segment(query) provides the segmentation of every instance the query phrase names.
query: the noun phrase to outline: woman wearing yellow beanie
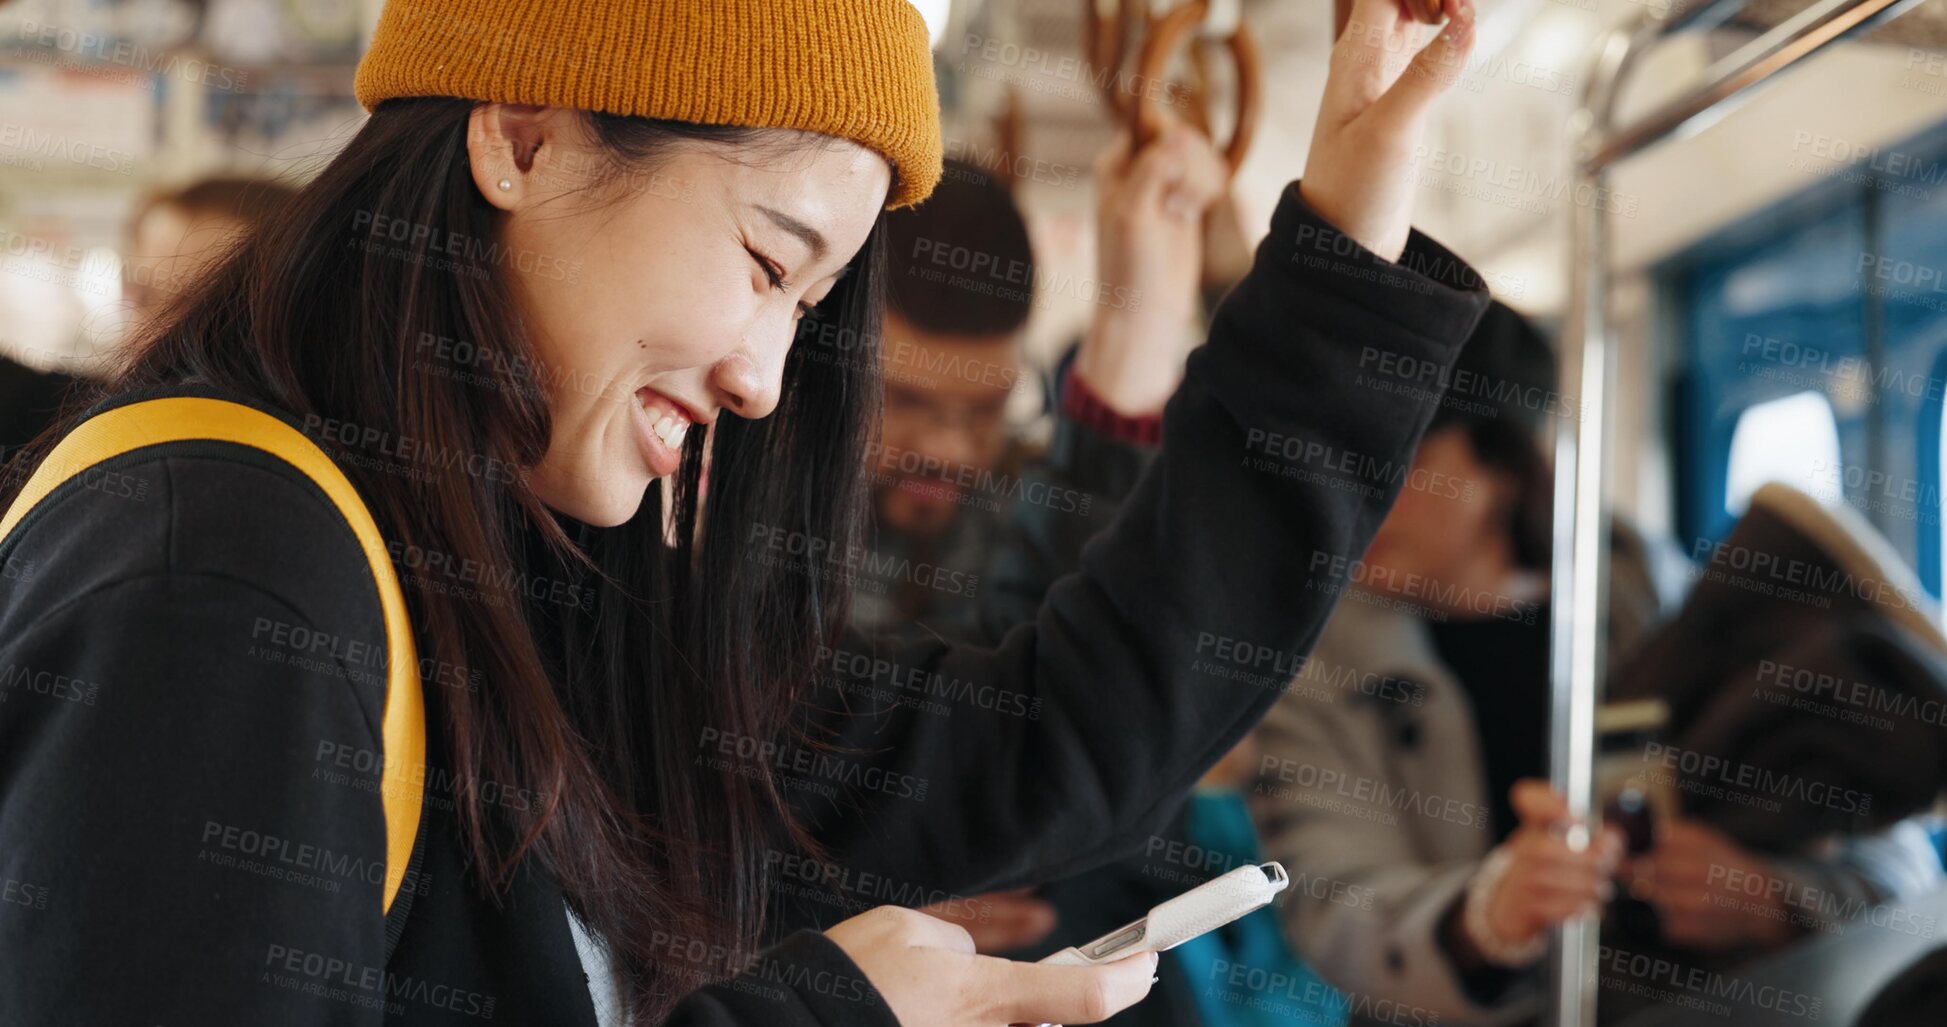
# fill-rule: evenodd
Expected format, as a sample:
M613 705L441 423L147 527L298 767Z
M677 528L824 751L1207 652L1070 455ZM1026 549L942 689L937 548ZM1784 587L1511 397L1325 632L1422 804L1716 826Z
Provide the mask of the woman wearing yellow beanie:
M1136 847L1277 696L1222 670L1237 652L1303 653L1398 485L1345 467L1406 466L1433 403L1388 368L1447 366L1486 302L1466 266L1408 227L1408 154L1471 41L1472 7L1460 0L1442 37L1403 70L1412 30L1392 0L1362 0L1335 57L1308 168L1167 411L1164 453L1084 563L1000 649L878 644L844 631L847 588L862 570L932 587L979 587L936 567L861 568L861 473L879 398L880 212L924 199L941 170L927 31L906 0L392 0L357 80L371 120L290 207L159 318L106 399L30 455L0 534L0 875L16 908L0 918L0 1023L946 1025L1098 1021L1147 991L1152 955L1100 968L1033 967L975 956L963 930L903 909L1069 874ZM860 913L830 929L779 936L806 902Z

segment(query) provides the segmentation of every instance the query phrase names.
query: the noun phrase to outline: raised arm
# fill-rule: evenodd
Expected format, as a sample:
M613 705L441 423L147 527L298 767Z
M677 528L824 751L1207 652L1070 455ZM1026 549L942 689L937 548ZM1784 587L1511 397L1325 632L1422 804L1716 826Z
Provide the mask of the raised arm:
M1209 207L1223 194L1228 174L1213 144L1196 131L1179 127L1133 154L1129 136L1123 136L1097 161L1097 265L1099 281L1116 283L1137 301L1123 305L1099 304L1062 382L1053 435L1046 452L1024 469L1023 501L1016 504L990 557L978 606L982 640L996 644L1011 627L1032 621L1054 580L1077 569L1084 544L1111 523L1159 446L1162 408L1181 382L1185 357L1203 335L1194 325L1203 260L1202 224Z
M884 651L861 639L820 666L819 676L919 700L870 712L829 701L820 725L857 750L793 763L864 785L839 789L843 803L869 802L886 815L830 817L840 833L825 836L844 863L951 890L980 890L1071 873L1112 857L1160 825L1171 803L1260 717L1278 692L1205 671L1201 656L1221 637L1292 655L1309 650L1355 562L1391 503L1394 488L1345 489L1328 468L1339 460L1405 467L1432 411L1432 395L1387 390L1380 363L1444 367L1472 328L1485 296L1457 285L1465 266L1429 240L1415 236L1400 265L1381 261L1318 217L1295 188L1288 192L1251 274L1219 312L1209 344L1192 357L1187 379L1165 413L1164 446L1112 526L1084 550L1081 571L1056 583L1034 623L1011 631L996 650L925 644Z
M1224 304L1164 414L1164 447L1113 524L1084 550L1081 570L1054 585L1037 617L988 650L928 642L889 649L851 640L822 663L813 736L828 743L775 756L835 869L825 881L925 902L1066 875L1114 858L1160 827L1177 798L1259 719L1278 692L1208 672L1201 654L1220 637L1295 655L1309 650L1348 575L1391 503L1399 475L1380 475L1389 487L1348 489L1336 467L1406 467L1438 397L1437 383L1487 301L1468 266L1407 226L1406 156L1443 81L1440 63L1464 55L1467 30L1453 26L1406 70L1390 65L1385 33L1410 33L1388 0L1367 0L1357 16L1379 25L1340 40L1310 163L1313 178L1287 190L1250 273Z

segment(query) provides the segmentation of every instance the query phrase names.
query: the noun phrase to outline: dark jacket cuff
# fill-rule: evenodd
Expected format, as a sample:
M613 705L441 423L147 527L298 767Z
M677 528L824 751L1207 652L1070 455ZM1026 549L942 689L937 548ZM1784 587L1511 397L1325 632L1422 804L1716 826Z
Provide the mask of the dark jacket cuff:
M1113 442L1153 449L1160 446L1162 441L1162 418L1160 413L1141 416L1127 416L1113 409L1071 369L1065 378L1061 399L1061 412L1065 417Z
M1329 275L1336 284L1335 293L1357 304L1365 316L1388 322L1422 338L1437 340L1466 340L1486 306L1488 289L1479 272L1439 243L1415 229L1398 261L1386 261L1334 226L1304 200L1298 181L1290 184L1274 214L1270 232L1259 254L1260 265L1269 257L1287 262L1292 272ZM1370 337L1370 326L1347 337Z
M1035 470L1036 477L1092 497L1112 510L1133 490L1142 473L1159 451L1160 446L1129 441L1070 414L1065 406L1056 420L1048 447ZM1073 560L1063 562L1060 574L1073 569ZM1086 513L1092 519L1098 515L1095 509ZM1160 431L1161 420L1159 416L1155 421ZM1034 516L1046 516L1038 511Z

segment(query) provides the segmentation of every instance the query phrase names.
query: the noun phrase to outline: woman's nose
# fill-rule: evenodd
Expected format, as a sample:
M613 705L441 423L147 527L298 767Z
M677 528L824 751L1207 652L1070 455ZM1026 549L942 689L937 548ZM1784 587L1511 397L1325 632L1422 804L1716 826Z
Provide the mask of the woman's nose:
M713 368L711 379L714 387L720 394L723 406L739 416L748 419L762 419L774 411L780 399L784 359L789 348L788 344L777 347L776 353L759 360L743 349L726 357Z

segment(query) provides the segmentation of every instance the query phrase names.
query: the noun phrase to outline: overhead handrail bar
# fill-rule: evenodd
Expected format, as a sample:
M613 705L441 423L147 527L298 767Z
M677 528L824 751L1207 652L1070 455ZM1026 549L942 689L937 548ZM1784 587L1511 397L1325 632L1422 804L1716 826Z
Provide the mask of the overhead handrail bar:
M1700 117L1716 112L1766 80L1832 42L1916 7L1922 0L1820 0L1715 63L1705 73L1705 85L1660 106L1626 126L1607 133L1601 146L1586 158L1597 170L1678 135Z

